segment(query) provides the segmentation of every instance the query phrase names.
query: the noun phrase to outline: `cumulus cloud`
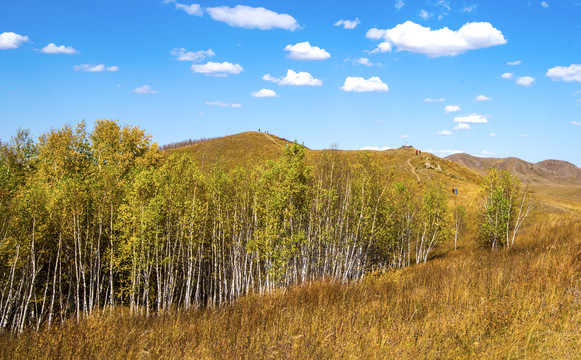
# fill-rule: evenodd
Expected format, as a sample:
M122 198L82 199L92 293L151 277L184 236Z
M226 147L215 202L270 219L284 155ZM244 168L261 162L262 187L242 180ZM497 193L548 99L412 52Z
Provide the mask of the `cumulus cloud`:
M216 54L211 50L213 49L194 51L196 52L188 51L184 48L176 48L170 51L171 55L175 57L179 61L188 61L197 62L202 60L207 57L211 57Z
M530 87L534 85L535 79L536 78L528 76L525 76L521 77L517 77L516 80L516 84L521 86Z
M479 95L473 100L478 101L489 101L493 99L491 98L481 94L482 95Z
M581 64L573 64L567 67L563 66L557 66L550 69L546 72L546 76L550 77L554 80L557 81L561 80L567 82L581 82Z
M40 52L48 54L78 54L78 51L73 48L74 47L66 46L62 45L58 46L53 43L51 43L46 46L40 50Z
M333 25L338 26L343 26L345 30L346 29L353 29L357 27L360 23L359 19L357 18L354 20L339 20Z
M490 133L489 136L492 137L496 137L496 134L494 133Z
M382 81L379 77L370 77L369 79L365 79L361 77L346 77L344 84L341 88L345 91L352 92L385 92L389 90L388 85Z
M363 58L355 59L353 62L354 64L359 65L369 66L373 66L374 65L370 62L369 58L367 58L361 57Z
M545 1L541 1L540 5L545 8L548 8L549 6L549 4Z
M273 97L279 97L279 95L274 91L270 89L262 89L256 92L252 92L251 95L254 97L262 98Z
M579 121L572 121L573 126L574 125L581 126L581 121L577 122Z
M446 113L454 112L458 112L462 109L457 105L446 105L444 109L445 114Z
M451 131L447 130L440 130L442 131L437 131L437 135L442 136L452 135L453 133Z
M286 76L281 79L274 78L267 73L263 78L265 80L278 83L280 85L306 86L322 86L322 81L313 77L310 73L306 72L296 72L290 69L289 69Z
M140 87L134 89L133 92L140 94L156 94L157 92L153 90L151 86L149 85L144 85Z
M395 0L395 6L397 10L400 10L403 6L404 8L405 4L403 0Z
M238 5L232 8L226 6L206 8L206 12L216 21L224 22L231 26L252 29L268 30L276 28L292 31L299 29L299 24L293 17L287 14L280 14L264 8L260 7L255 8L242 5Z
M423 100L426 102L443 102L447 99L443 98L427 98Z
M289 52L288 57L295 60L324 60L329 58L330 54L325 50L315 46L311 46L309 42L303 42L292 45L287 45L284 50Z
M392 149L388 146L384 146L380 148L381 147L373 146L365 146L361 148L360 149L360 150L365 151L382 151Z
M263 80L275 83L279 83L282 79L273 77L273 76L268 73L262 77Z
M232 108L241 108L242 106L241 104L233 103L230 104L219 101L206 101L205 104L211 106L223 107Z
M225 77L231 74L238 74L243 71L243 67L238 64L233 64L229 62L224 62L220 63L214 62L209 62L202 65L195 64L191 66L192 71L196 73L201 73L207 76Z
M433 14L426 11L427 10L421 9L419 14L417 15L420 17L425 20L426 20L433 16Z
M507 41L504 37L501 31L495 28L489 22L474 22L463 25L459 30L455 31L445 27L438 30L433 29L408 21L393 28L385 30L373 28L368 31L366 35L368 38L377 40L381 39L392 46L396 46L398 51L406 51L424 54L430 57L453 56L472 50L505 44Z
M454 127L454 130L459 131L470 130L471 128L469 124L465 123L459 123L458 125Z
M13 32L5 32L0 34L0 49L5 50L18 48L21 44L29 41L29 37L20 35Z
M193 4L189 5L178 3L175 4L176 9L185 11L188 15L202 16L203 12L200 5L198 4Z
M387 42L382 42L378 44L377 48L371 51L370 54L378 53L382 53L391 52L392 48L391 43Z
M119 70L119 67L115 66L105 66L104 64L94 65L87 64L83 64L81 65L77 65L73 66L74 71L95 72L115 72Z
M455 117L453 121L459 123L488 123L487 117L479 114L473 113L473 114L466 116L461 116Z
M504 79L513 79L515 74L511 73L506 72L508 73L503 73L500 77Z
M514 66L516 66L522 64L522 61L520 60L515 60L517 61L508 62L507 65Z

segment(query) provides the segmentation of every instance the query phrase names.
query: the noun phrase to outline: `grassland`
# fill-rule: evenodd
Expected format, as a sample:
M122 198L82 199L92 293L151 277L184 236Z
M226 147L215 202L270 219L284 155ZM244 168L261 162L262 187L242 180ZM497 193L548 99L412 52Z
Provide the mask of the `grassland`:
M325 358L351 359L412 358L544 358L575 359L581 352L581 226L577 216L562 215L553 215L525 231L518 244L509 250L490 252L466 240L457 251L449 250L426 264L370 276L360 283L348 285L321 281L267 295L246 297L229 306L188 312L171 312L158 317L128 317L122 309L113 314L103 314L77 324L73 321L49 330L25 333L18 337L4 335L0 340L0 357L23 359L43 358L110 359L128 358L141 359L174 358L205 359L250 358L278 359Z
M581 359L581 203L575 199L540 195L536 214L519 235L516 245L508 250L491 251L477 246L474 214L468 220L469 226L461 237L457 251L450 242L442 247L428 263L371 274L358 283L344 284L322 280L268 294L246 296L227 306L186 311L170 311L158 316L130 316L128 310L119 308L112 313L107 311L80 322L72 321L39 332L27 331L20 335L0 334L0 358L5 359L265 359L420 359L461 358L490 359L504 358ZM435 179L463 188L457 202L471 209L477 207L478 175L456 164L426 154L416 157L414 151L399 150L372 153L387 167L394 168L398 176L415 178L407 163L408 159L422 180ZM268 142L277 147L282 146L284 139L274 138L274 143L261 133L267 142L253 154L248 155L248 162L254 156L268 157ZM309 155L313 162L319 152L313 151ZM206 158L213 151L206 146ZM238 160L232 156L229 165Z

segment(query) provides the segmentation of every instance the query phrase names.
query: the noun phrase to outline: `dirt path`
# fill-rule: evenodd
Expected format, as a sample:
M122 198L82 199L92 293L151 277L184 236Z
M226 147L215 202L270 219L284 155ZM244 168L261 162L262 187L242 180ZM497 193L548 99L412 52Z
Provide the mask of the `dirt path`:
M274 140L271 136L265 133L262 133L266 138L270 140L277 145L281 146L283 145L281 145Z
M418 174L416 173L415 168L411 163L412 158L409 158L407 161L407 163L409 166L412 172L416 177L418 182L418 184L421 180Z

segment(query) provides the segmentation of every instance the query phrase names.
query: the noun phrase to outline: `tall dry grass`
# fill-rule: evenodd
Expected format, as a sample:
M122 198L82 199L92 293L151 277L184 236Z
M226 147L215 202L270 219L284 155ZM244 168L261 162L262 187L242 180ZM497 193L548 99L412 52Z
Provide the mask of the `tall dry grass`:
M80 323L70 322L49 330L25 333L19 336L0 335L0 359L48 359L52 358L85 359L291 359L317 358L357 359L468 358L494 359L498 358L573 359L581 357L581 222L578 215L545 216L524 231L513 248L494 252L472 246L439 257L426 264L369 276L359 284L345 285L322 281L285 290L271 295L249 296L222 308L187 312L181 311L150 318L129 316L122 310L94 317Z

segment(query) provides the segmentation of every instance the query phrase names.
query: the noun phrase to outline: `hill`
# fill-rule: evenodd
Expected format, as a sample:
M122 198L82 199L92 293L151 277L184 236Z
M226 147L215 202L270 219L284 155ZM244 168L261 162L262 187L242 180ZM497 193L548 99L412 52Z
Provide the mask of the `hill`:
M332 154L342 160L353 163L361 161L362 154L367 153L372 160L377 162L384 168L392 171L395 178L407 181L421 183L425 181L437 180L447 185L457 186L461 183L474 185L479 184L481 176L476 172L454 162L424 152L420 155L416 155L416 149L411 147L378 151L344 150L312 150L307 147L307 162L314 165L326 154ZM251 131L218 138L208 139L191 145L164 151L167 157L174 153L187 153L192 154L199 164L204 168L211 166L217 162L221 163L229 169L233 169L237 165L251 165L260 163L267 160L275 160L281 155L284 147L292 142L286 139L265 133Z
M481 174L485 174L487 169L492 168L508 170L527 184L544 184L548 183L565 184L576 184L581 185L581 170L574 165L565 161L555 160L547 160L536 163L530 163L520 159L512 157L504 158L484 158L472 156L468 154L462 153L448 156L447 159L462 165Z

